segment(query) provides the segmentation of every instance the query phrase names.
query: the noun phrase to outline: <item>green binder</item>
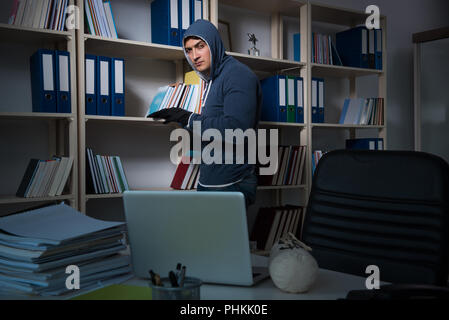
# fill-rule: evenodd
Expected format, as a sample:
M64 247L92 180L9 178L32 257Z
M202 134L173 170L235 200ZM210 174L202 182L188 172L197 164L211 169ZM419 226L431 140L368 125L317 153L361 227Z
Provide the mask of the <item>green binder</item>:
M151 288L147 286L135 286L129 285L115 284L98 289L85 294L80 295L76 297L72 298L72 300L152 300L152 295Z

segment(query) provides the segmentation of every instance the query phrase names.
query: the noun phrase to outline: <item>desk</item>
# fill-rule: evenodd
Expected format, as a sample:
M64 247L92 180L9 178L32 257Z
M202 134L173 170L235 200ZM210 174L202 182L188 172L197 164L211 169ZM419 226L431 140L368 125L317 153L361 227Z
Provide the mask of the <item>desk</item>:
M315 282L311 289L307 293L297 294L291 294L283 292L276 287L270 278L267 279L251 287L208 284L203 284L201 288L201 299L204 300L333 300L346 297L347 293L351 290L359 290L366 289L365 284L366 278L323 269L319 269L319 273ZM148 285L146 280L134 278L124 283L126 284L144 286Z

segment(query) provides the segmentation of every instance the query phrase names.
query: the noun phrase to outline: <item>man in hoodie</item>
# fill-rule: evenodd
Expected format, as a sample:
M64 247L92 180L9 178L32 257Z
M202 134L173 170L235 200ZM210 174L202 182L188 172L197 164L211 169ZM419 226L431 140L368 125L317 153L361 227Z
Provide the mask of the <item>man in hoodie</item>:
M258 78L249 68L232 57L225 54L224 46L217 29L213 24L205 20L196 20L186 31L182 42L185 54L189 63L196 72L206 83L203 99L202 114L195 114L180 108L171 108L158 111L150 115L150 117L164 119L168 122L177 122L191 131L196 120L201 126L201 136L206 129L215 129L219 131L224 140L225 134L225 129L235 130L240 129L244 132L248 129L257 129L260 112L262 95ZM203 160L200 165L200 176L198 186L198 191L240 191L245 195L246 206L254 203L257 185L257 178L255 172L255 164L250 164L245 153L243 164L236 160L236 141L231 142L234 151L232 164L225 164L225 141L221 141L223 154L221 163L206 164ZM247 139L244 143L244 151L248 150ZM202 149L209 143L203 142Z

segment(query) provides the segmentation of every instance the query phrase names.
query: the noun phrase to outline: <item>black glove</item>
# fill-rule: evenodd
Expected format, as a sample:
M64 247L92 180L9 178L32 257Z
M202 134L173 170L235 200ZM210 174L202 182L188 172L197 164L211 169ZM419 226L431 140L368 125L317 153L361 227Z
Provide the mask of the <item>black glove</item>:
M189 118L192 113L181 108L166 108L161 110L160 110L153 113L148 116L149 117L156 119L165 119L164 124L168 123L169 122L176 122L180 123L183 127L187 125Z

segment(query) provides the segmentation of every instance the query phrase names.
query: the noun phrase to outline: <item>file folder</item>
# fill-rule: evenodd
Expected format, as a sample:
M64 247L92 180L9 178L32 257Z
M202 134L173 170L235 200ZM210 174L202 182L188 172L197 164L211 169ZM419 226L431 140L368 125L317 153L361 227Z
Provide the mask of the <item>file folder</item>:
M178 0L154 0L151 4L151 26L152 42L162 44L176 46L180 46L180 37L178 4Z
M376 69L381 70L383 69L382 62L382 29L376 29L374 33L375 37L375 41L374 39L375 45L375 67Z
M99 56L97 62L97 76L98 80L97 97L97 114L100 115L107 116L111 115L110 87L111 62L111 58L102 56Z
M317 123L319 122L318 105L318 81L316 78L312 78L312 86L311 90L312 98L312 103L311 105L312 113L311 117L312 123Z
M125 116L125 70L124 59L120 58L112 58L111 63L111 116Z
M179 0L178 5L178 12L180 29L179 46L183 46L182 45L181 41L183 40L185 31L187 30L190 25L192 17L191 10L191 1L189 0Z
M346 149L355 150L383 150L383 138L360 138L358 139L347 139L346 142Z
M294 61L301 61L301 48L300 37L300 33L295 33L293 36L293 41L294 49L293 47L294 55Z
M44 112L57 113L56 94L55 81L54 77L55 73L54 67L55 55L53 50L40 49L32 55L30 59L31 86L32 88L32 112Z
M301 77L297 77L295 78L296 84L296 122L299 123L304 123L304 99L303 95L304 91L303 86L303 78Z
M191 8L190 10L191 14L191 23L192 23L199 19L203 19L203 0L190 0Z
M71 113L71 93L70 70L70 53L66 51L55 50L55 65L56 91L56 95L57 113Z
M356 67L361 68L369 68L368 49L368 28L361 26L340 32L336 34L336 45L338 53L339 53L344 66Z
M98 80L97 73L97 56L85 54L85 115L97 115L97 91L98 83L97 85Z
M285 76L281 75L277 75L261 80L261 85L263 93L263 98L261 118L262 121L283 122L287 122L286 97L286 80Z
M318 87L318 115L317 117L318 123L324 123L324 112L325 103L324 99L325 95L324 88L324 79L318 79L317 77Z
M375 30L373 29L369 30L368 31L368 54L369 68L374 69L375 69Z
M294 123L296 122L296 113L295 94L295 90L296 92L295 85L295 78L287 75L286 80L287 84L286 88L287 106L287 122Z

